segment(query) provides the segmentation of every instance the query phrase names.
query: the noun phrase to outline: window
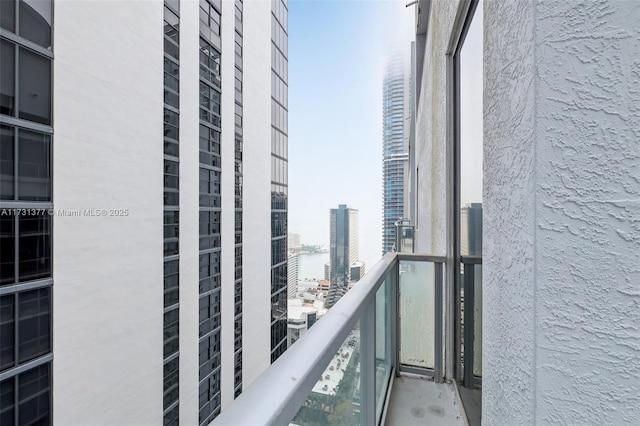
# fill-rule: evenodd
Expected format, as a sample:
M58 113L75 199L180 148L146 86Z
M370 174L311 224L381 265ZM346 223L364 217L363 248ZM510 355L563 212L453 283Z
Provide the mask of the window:
M47 214L42 215L30 216L18 216L19 232L19 281L23 282L36 279L49 277L51 274L51 266L50 227L51 217Z
M51 200L51 155L50 136L45 134L19 129L18 162L18 196L20 200L37 201L47 201Z
M49 58L25 49L16 47L13 43L3 40L0 43L0 114L15 116L17 103L19 106L18 117L24 119L47 125L51 125L51 62ZM18 60L19 82L16 93L15 58L14 51L18 48Z
M25 362L47 353L51 351L51 292L49 288L42 288L37 290L29 291L18 294L18 310L19 314L18 321L18 362L21 363Z
M18 116L24 119L48 125L51 125L51 63L50 59L25 49L20 48L19 51L19 70L18 103L19 107Z
M203 39L201 37L200 42L200 77L218 87L220 87L220 54L213 46Z
M50 402L51 398L50 391L50 385L51 381L50 374L50 364L47 363L19 375L17 380L18 384L18 424L51 424L50 411Z
M453 245L456 257L455 265L456 323L457 343L456 376L462 379L463 385L468 387L479 385L482 372L482 282L481 259L482 253L483 141L483 20L482 2L474 1L469 6L468 14L463 26L461 36L453 58L454 82L455 123L454 130L454 151L457 155L452 164L454 188L453 211L455 217L451 218L454 225Z
M15 60L14 45L8 41L0 40L0 114L3 114L13 116L15 113ZM0 1L0 5L3 6L10 2Z
M14 354L15 350L15 310L14 295L7 295L5 296L0 296L0 371L13 367L15 360Z
M19 0L19 35L26 39L46 48L51 48L51 33L52 11L52 2L49 0Z

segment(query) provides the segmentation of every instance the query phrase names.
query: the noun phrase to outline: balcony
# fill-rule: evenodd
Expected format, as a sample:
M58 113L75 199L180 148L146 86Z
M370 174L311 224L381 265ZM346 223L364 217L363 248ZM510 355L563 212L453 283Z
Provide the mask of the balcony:
M480 424L481 337L474 342L474 336L481 333L481 310L473 307L474 300L480 302L481 258L462 258L460 266L461 288L448 307L461 309L445 309L445 257L404 253L388 253L310 329L254 382L213 422L217 425L313 425L336 424L347 425ZM447 327L447 316L458 319L459 327Z

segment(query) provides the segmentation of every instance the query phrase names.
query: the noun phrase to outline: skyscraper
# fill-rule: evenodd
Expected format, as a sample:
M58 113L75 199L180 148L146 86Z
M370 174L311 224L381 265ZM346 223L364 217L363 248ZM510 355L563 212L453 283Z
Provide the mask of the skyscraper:
M17 0L0 2L0 302L0 424L54 423L63 424L208 424L286 348L287 82L287 1L253 2L212 0L148 2L62 2ZM278 331L284 318L284 335Z
M271 362L275 361L287 348L287 288L288 276L287 272L288 192L288 17L287 0L272 0L271 5L271 149L271 287L272 316L271 321Z
M392 250L395 240L395 222L407 216L405 208L405 195L407 184L405 177L408 171L408 141L410 123L406 120L409 114L409 80L405 58L400 52L396 52L388 58L385 70L383 84L383 225L382 240L383 254Z
M290 253L288 257L288 287L287 294L289 299L296 297L298 288L298 277L299 255L296 253Z
M351 279L351 265L355 264L358 260L358 210L349 208L345 205L341 205L336 209L330 209L330 288L326 303L329 308L347 291L348 285Z

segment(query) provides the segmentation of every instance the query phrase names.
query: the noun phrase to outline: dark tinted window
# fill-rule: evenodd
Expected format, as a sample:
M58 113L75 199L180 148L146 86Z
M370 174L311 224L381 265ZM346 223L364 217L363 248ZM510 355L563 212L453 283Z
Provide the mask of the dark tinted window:
M0 114L11 115L15 115L15 60L14 45L4 40L0 40ZM4 22L4 10L2 10L1 18ZM8 2L4 1L0 1L0 4L3 5Z
M19 150L18 179L18 197L20 200L37 201L47 201L51 199L50 156L51 149L50 142L50 136L35 132L19 130Z
M51 351L51 336L50 332L51 318L51 301L49 288L43 288L41 289L20 293L18 297L19 301L18 336L18 352L19 362L24 362Z
M1 27L11 32L15 32L15 0L0 0L0 27Z
M20 0L19 19L19 35L46 48L51 48L51 33L52 7L51 0Z
M51 424L50 411L50 364L46 364L21 374L18 378L18 425L44 425Z
M19 281L22 282L35 279L48 277L51 273L50 256L50 218L47 214L36 216L19 216Z
M25 119L45 124L51 124L51 62L49 59L39 55L25 49L20 49L19 54L19 117Z
M7 126L0 126L0 199L10 200L14 199L14 128Z
M0 425L14 425L15 410L14 383L15 383L14 378L10 378L1 382L0 383Z
M11 284L15 282L15 220L13 216L0 216L0 253L3 253L0 257L0 285Z
M15 358L14 354L15 350L15 314L14 295L0 296L0 371L4 370L14 365Z

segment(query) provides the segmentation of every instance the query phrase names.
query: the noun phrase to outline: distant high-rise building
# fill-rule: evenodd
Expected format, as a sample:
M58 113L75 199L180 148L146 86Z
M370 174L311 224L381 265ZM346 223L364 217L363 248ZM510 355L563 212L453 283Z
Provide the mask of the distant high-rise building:
M289 233L288 236L288 249L290 250L299 249L301 246L300 234L296 233Z
M288 259L288 289L287 291L288 295L288 299L294 298L297 294L298 284L298 275L299 255L295 253L290 253Z
M351 266L358 261L358 210L349 208L345 205L339 205L338 209L331 209L330 214L330 279L331 285L327 301L327 306L332 306L346 291L351 278Z
M382 240L383 254L392 250L395 242L395 222L406 217L405 195L408 183L405 177L408 173L409 115L409 82L408 67L405 63L405 57L402 53L396 52L389 57L385 70L383 85L383 223Z
M482 203L471 203L460 209L460 249L461 255L480 256L482 255Z
M360 261L356 262L350 266L350 281L352 282L356 282L363 278L365 274L365 263Z

